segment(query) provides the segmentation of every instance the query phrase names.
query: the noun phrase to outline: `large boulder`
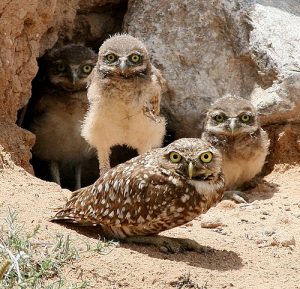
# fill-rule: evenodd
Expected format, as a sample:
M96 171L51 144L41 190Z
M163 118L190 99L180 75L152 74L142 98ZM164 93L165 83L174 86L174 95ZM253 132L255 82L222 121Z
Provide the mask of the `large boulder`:
M225 94L236 94L252 100L262 116L261 120L263 125L299 119L300 99L299 95L300 91L299 79L300 65L300 13L300 6L298 1L238 1L220 0L212 2L195 0L154 1L129 1L129 6L124 25L125 29L130 33L144 40L151 53L154 62L163 72L167 80L169 90L163 99L163 110L169 120L169 126L171 130L175 131L176 137L189 136L200 136L204 116L209 105L218 98Z

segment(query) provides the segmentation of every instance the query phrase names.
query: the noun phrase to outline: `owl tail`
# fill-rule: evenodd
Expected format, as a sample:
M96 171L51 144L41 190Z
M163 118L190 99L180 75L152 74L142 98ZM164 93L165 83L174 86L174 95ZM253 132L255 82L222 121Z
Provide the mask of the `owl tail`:
M67 202L64 207L56 208L55 211L58 211L57 212L54 217L50 218L51 223L52 222L61 222L74 223L78 223L83 225L88 222L84 219L84 218L82 214L80 214L82 208L78 208L77 209L76 204L78 204L77 200L81 198L88 192L91 190L92 186L92 185L78 190L74 192L73 193L71 197Z

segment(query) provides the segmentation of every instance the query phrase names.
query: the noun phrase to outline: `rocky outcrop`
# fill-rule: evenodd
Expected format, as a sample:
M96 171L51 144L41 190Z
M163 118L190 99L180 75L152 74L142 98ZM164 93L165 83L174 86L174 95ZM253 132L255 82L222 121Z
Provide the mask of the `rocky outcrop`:
M31 83L38 70L37 59L48 49L66 42L73 41L90 44L100 45L101 41L109 34L119 30L122 20L122 12L126 7L123 3L119 12L115 13L117 17L112 17L115 5L125 1L119 0L96 0L92 1L66 0L59 1L53 0L46 1L34 0L3 0L0 5L0 46L1 50L0 57L0 144L9 152L15 163L22 166L28 171L32 171L29 161L31 157L30 150L36 138L29 132L20 128L16 124L18 111L26 105L31 96ZM101 30L97 25L96 15L106 14L101 18L103 23ZM97 40L95 34L99 35ZM91 24L94 18L95 23ZM87 19L84 23L83 18Z
M249 15L249 17L252 28L249 39L249 49L251 57L257 68L258 73L265 85L257 86L252 93L252 100L259 110L262 116L261 118L264 125L300 120L300 33L298 27L300 27L300 6L298 1L285 1L285 3L278 3L274 6L263 6L259 4L254 5ZM270 1L262 1L267 5L271 5ZM268 79L272 80L270 83Z
M257 73L253 64L249 61L249 57L242 57L244 48L248 33L246 25L242 25L246 7L239 5L233 1L214 1L213 5L205 1L190 0L184 1L144 1L129 1L129 9L125 19L125 29L130 33L143 39L149 49L155 63L163 72L167 80L169 91L165 96L163 102L164 113L168 116L170 128L176 132L176 137L188 136L195 137L200 136L203 119L206 111L212 102L224 94L231 93L249 97L257 80Z
M261 122L265 127L285 123L293 123L293 132L299 126L300 116L300 37L299 33L300 21L300 10L299 1L295 0L282 1L276 0L218 0L211 2L202 0L140 1L129 0L127 12L127 0L95 0L91 1L77 0L65 1L7 0L0 3L0 39L1 43L0 66L0 144L11 154L13 161L30 171L30 149L34 143L34 136L16 125L18 111L25 106L31 95L31 82L38 71L37 60L48 49L70 41L83 43L96 49L109 34L120 31L123 21L123 30L144 40L156 65L162 70L167 80L168 90L164 96L162 112L167 116L170 130L174 131L176 139L183 136L195 137L200 136L205 113L212 102L227 93L240 95L253 101L261 115ZM295 147L299 144L292 140ZM124 22L122 17L126 11Z
M0 142L6 150L10 152L13 160L18 164L30 171L29 159L31 158L30 149L34 143L34 136L30 133L17 127L16 123L18 110L25 106L31 95L31 83L37 72L38 68L36 59L40 55L48 48L54 45L58 38L60 28L64 25L66 28L71 27L71 19L74 18L74 9L66 9L77 4L77 1L61 1L60 5L53 0L47 1L32 0L28 1L2 1L0 8L0 35L1 49L0 60L1 64L0 69L0 101L1 103ZM64 5L66 10L63 12Z
M162 70L168 82L169 90L163 102L164 110L168 117L170 128L175 131L177 137L186 136L199 136L205 112L210 103L227 93L240 95L253 100L262 115L262 123L265 125L299 118L299 93L300 52L299 37L300 17L297 16L300 10L298 1L226 1L218 0L211 4L206 1L189 0L183 1L129 1L129 8L125 21L125 27L127 31L141 38L145 41L151 52L154 61Z

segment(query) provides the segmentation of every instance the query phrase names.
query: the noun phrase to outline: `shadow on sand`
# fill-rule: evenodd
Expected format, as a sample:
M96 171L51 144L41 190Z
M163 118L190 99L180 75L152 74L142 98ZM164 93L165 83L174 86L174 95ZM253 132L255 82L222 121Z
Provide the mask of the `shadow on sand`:
M203 253L200 253L192 251L186 251L178 253L166 253L162 252L156 247L142 244L128 243L122 241L120 244L121 248L132 250L149 256L152 258L167 260L178 262L183 262L191 266L199 267L212 270L225 271L233 270L237 270L243 267L242 260L236 252L225 250L220 250L207 246L203 246ZM101 227L81 227L77 225L73 224L61 224L64 226L90 238L97 239L101 238ZM171 239L175 239L168 237L164 236L164 238Z

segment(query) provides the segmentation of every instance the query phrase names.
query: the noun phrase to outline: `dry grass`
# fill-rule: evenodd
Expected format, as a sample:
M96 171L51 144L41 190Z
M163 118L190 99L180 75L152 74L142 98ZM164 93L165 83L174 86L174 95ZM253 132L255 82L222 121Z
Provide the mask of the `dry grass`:
M67 289L76 289L91 288L89 281L83 281L70 285L66 287L62 272L61 273L62 266L79 258L79 253L83 252L78 251L68 235L64 235L60 234L53 237L53 240L46 242L39 241L38 238L40 227L36 226L31 233L24 232L23 225L17 219L17 213L9 211L8 215L4 222L0 227L0 288L7 288L58 289L62 288ZM98 241L94 249L90 244L86 244L86 248L85 252L91 250L101 254L107 254L112 250L111 246L115 243Z

